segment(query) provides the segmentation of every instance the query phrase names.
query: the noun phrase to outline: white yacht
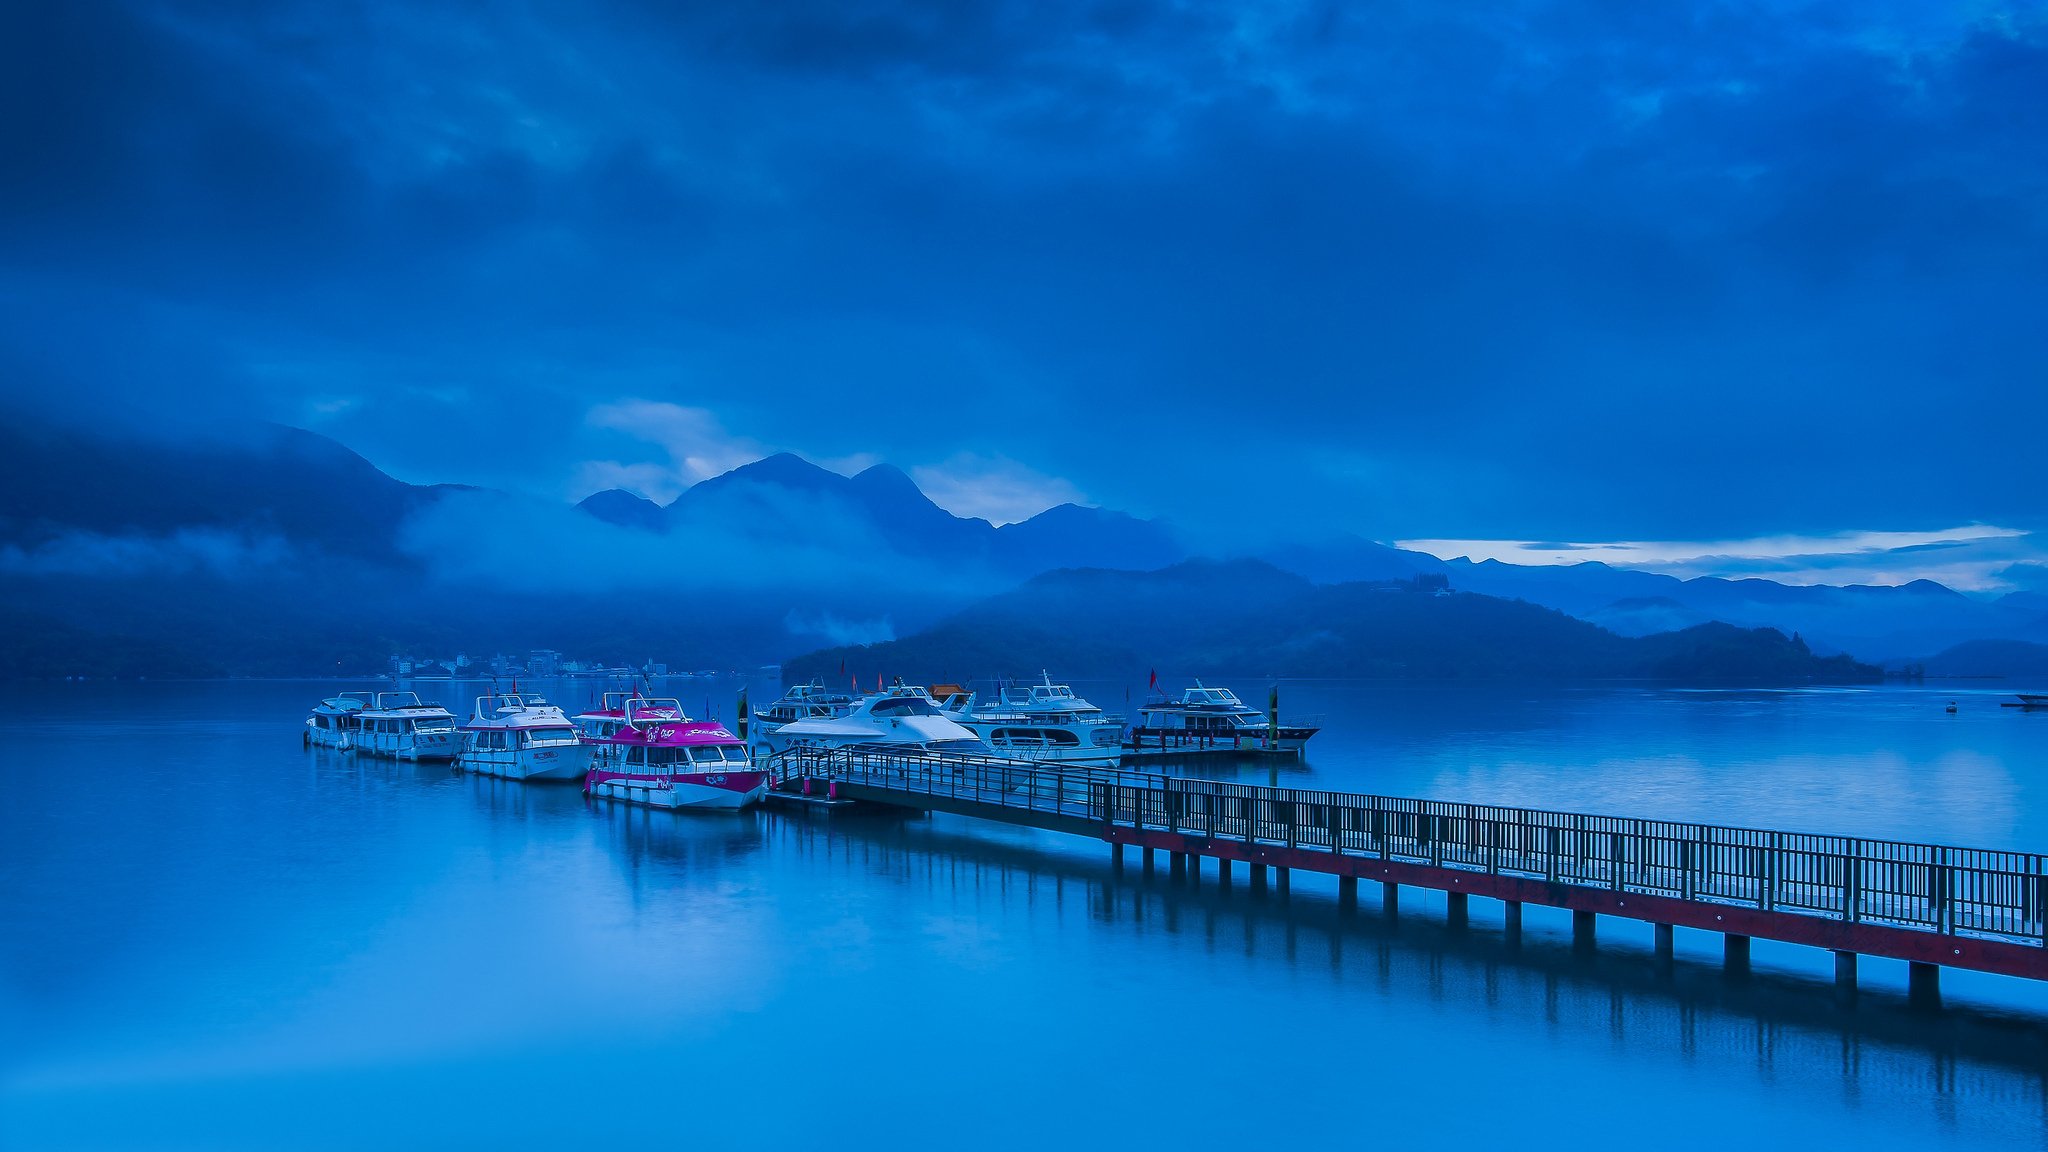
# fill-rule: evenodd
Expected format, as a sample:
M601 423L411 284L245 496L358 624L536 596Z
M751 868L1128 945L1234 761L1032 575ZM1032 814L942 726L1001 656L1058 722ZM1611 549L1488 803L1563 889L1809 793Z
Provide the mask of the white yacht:
M372 705L371 694L364 692L345 692L325 699L311 711L306 721L304 738L307 745L352 750L357 744L357 716Z
M590 769L596 745L584 742L562 709L536 695L494 694L477 698L472 718L462 726L463 742L461 765L467 771L511 779L581 780Z
M752 733L757 736L766 736L787 724L802 720L825 719L847 715L855 706L855 697L847 693L827 690L819 680L810 683L789 686L781 698L752 713Z
M809 717L758 730L753 736L758 746L770 754L794 748L834 749L861 746L894 750L989 755L992 750L974 731L943 714L924 687L899 685L853 702L849 712Z
M935 686L932 693L943 714L970 729L1002 757L1093 767L1114 767L1120 762L1125 728L1124 716L1105 714L1101 708L1075 695L1069 685L1054 684L1046 673L1041 684L1000 685L988 696L951 685Z
M1133 751L1201 751L1206 750L1283 751L1299 752L1319 728L1308 724L1283 725L1278 722L1276 698L1272 712L1263 712L1242 702L1230 689L1206 687L1199 679L1176 700L1164 696L1139 708L1137 723L1128 730L1128 747Z
M373 704L355 714L351 736L357 751L404 760L454 760L460 751L455 716L437 703L423 703L415 692L377 692Z

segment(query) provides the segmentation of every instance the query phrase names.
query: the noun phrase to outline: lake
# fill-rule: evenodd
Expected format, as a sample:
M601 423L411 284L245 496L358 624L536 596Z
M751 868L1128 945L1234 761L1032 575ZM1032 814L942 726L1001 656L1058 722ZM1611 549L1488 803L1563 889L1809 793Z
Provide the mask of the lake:
M585 799L574 785L524 785L300 747L300 721L329 683L17 684L0 820L0 1148L530 1147L601 1144L1023 1148L1210 1143L1247 1147L1530 1141L1596 1148L2040 1146L2048 1142L2048 989L2003 978L1944 972L1945 1011L1931 1016L1904 1007L1904 964L1865 958L1860 1003L1833 1003L1827 953L1757 941L1750 981L1723 978L1717 937L1680 930L1675 972L1652 962L1649 926L1603 920L1596 954L1573 953L1567 915L1531 907L1519 949L1502 939L1498 906L1475 900L1468 930L1448 929L1441 894L1405 892L1398 922L1383 921L1369 884L1359 916L1339 914L1330 878L1297 876L1290 901L1112 871L1101 843L941 816L659 813ZM2015 686L1735 692L1282 682L1283 713L1322 713L1327 726L1303 764L1209 762L1201 773L1254 782L2023 849L2048 849L2048 716L1998 707ZM737 680L677 688L687 707L731 716ZM1099 705L1122 707L1122 683L1078 682ZM474 687L442 684L439 696L461 713ZM1247 676L1229 682L1259 704L1270 681ZM588 688L562 684L556 699L581 705Z

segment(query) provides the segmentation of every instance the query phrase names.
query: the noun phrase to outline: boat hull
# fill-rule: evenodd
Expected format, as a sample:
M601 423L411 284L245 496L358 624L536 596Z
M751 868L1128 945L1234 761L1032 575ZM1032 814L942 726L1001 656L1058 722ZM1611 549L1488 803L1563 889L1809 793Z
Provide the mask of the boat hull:
M352 750L355 745L354 739L346 730L321 728L309 725L306 729L306 743L310 746L348 750Z
M465 751L459 764L466 771L487 776L519 780L575 781L583 779L590 771L596 749L588 744L519 749L506 751Z
M736 810L756 804L765 796L768 785L768 774L758 770L664 775L624 773L600 769L591 770L586 777L585 791L593 796L666 809Z
M1275 738L1270 740L1266 730L1235 732L1153 727L1132 729L1125 749L1132 751L1300 751L1320 729L1309 727L1292 727L1283 725L1278 728Z

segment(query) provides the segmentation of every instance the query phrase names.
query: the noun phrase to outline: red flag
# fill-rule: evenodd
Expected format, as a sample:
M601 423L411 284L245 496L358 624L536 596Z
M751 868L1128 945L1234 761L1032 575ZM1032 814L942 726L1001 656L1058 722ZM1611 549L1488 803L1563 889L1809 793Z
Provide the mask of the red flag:
M850 676L850 686L852 691L857 694L859 690L859 686L857 676Z
M877 679L877 686L876 691L879 693L884 691L884 679L883 674L878 672Z
M845 660L842 659L839 670L841 675L847 674L847 668Z
M1158 686L1158 678L1155 668L1150 674L1149 687L1155 691Z

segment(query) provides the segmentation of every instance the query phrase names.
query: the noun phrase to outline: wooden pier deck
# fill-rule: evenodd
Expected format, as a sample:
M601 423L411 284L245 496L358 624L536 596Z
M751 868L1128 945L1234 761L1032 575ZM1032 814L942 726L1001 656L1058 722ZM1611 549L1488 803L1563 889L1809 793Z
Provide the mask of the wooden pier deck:
M1163 851L1175 875L1199 877L1202 859L1212 859L1225 883L1234 864L1247 864L1254 887L1273 881L1284 890L1294 869L1338 876L1340 901L1355 903L1358 880L1381 882L1387 909L1395 909L1402 885L1446 892L1452 917L1463 918L1471 895L1501 900L1510 930L1519 930L1523 904L1570 909L1579 941L1591 945L1598 915L1654 923L1658 952L1668 956L1675 925L1722 933L1729 967L1746 969L1752 937L1809 945L1834 952L1837 984L1853 990L1860 954L1908 961L1912 996L1938 1002L1938 969L1943 966L2048 980L2048 879L2042 854L1227 783L1120 770L1057 769L1010 760L877 752L793 750L770 761L778 788L1037 827L1107 841L1117 868L1135 845L1148 872Z

